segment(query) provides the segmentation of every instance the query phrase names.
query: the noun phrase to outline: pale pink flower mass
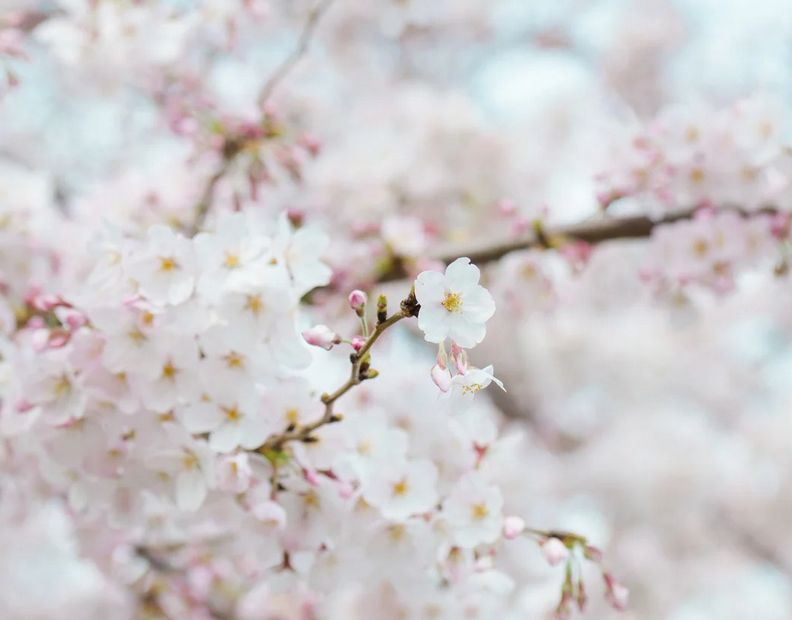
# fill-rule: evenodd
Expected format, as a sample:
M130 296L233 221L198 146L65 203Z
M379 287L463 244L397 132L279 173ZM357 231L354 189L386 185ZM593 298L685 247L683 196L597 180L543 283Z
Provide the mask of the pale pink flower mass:
M544 620L551 618L710 620L788 620L792 615L792 535L788 489L792 488L792 275L791 0L757 2L434 0L200 0L4 0L0 18L0 620Z

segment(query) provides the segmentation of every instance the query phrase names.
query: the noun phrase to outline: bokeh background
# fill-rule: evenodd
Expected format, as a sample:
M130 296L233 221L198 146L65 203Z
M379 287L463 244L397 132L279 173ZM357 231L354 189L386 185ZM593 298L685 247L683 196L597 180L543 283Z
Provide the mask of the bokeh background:
M305 52L267 102L287 136L268 145L261 169L239 165L214 185L212 214L239 208L291 213L321 223L333 236L328 258L338 287L372 281L395 254L420 261L449 245L458 250L515 237L539 218L550 227L602 218L602 190L634 165L629 145L652 128L681 116L701 131L729 132L740 124L729 113L747 101L773 120L780 150L785 142L792 90L792 1L781 0L334 0L323 12ZM694 282L668 292L643 276L654 239L606 241L578 263L562 251L529 250L482 266L499 308L473 361L492 362L509 393L490 394L505 423L522 430L521 457L514 461L514 501L533 525L578 531L603 548L608 565L631 589L631 607L624 615L595 604L587 617L661 620L787 620L792 613L792 286L777 268L779 248L735 270L726 288ZM95 0L1 0L0 24L25 30L24 57L0 56L9 80L0 101L0 212L30 211L23 232L53 247L84 243L80 230L53 225L53 210L97 225L106 219L128 230L160 221L187 224L218 161L212 131L259 119L258 93L301 36L315 3L293 0ZM656 188L624 191L606 205L614 216L694 207L684 184L659 207ZM539 617L556 602L562 576L526 550L526 571L534 573L535 597L525 601L526 617ZM35 282L41 269L14 271L20 230L2 231L0 261L5 272ZM739 206L760 206L768 194L765 187L717 198ZM340 317L344 299L317 294L318 314ZM395 345L431 357L412 332ZM711 162L713 146L693 159ZM289 140L310 148L288 149Z

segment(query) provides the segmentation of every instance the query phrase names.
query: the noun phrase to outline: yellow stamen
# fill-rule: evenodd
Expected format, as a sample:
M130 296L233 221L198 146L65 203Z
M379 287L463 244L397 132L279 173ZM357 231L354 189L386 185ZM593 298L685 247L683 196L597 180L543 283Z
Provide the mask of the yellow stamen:
M247 295L247 301L244 309L250 311L254 314L258 315L264 309L264 305L261 299L261 296L257 294L258 295Z
M137 328L134 328L127 332L127 336L131 339L136 346L140 346L141 344L147 340L147 336L144 334Z
M70 393L72 385L70 381L66 375L62 375L58 380L53 387L53 391L56 397L59 398L64 396Z
M242 415L236 406L229 408L223 408L223 410L226 414L226 419L231 422L235 422L241 419Z
M471 513L473 520L481 520L488 516L489 512L485 504L483 503L477 503L471 507Z
M226 258L223 265L227 268L232 269L240 266L240 262L239 257L226 251Z
M462 394L464 395L469 393L472 394L481 390L484 387L478 383L473 383L469 385L462 385Z
M187 470L197 469L199 465L199 460L195 455L191 453L186 453L182 459L182 463Z
M159 257L160 263L160 271L167 272L171 272L179 267L178 263L171 257Z
M464 303L460 298L459 293L447 293L442 304L448 312L458 313L462 313L461 307Z
M708 249L708 245L706 241L700 239L693 243L692 249L694 254L699 257L703 257L707 253Z
M167 379L173 381L175 377L179 370L169 361L163 366L162 373L162 378Z
M286 411L285 416L286 420L291 424L296 424L299 419L299 412L296 408L291 408Z
M704 171L699 168L695 168L690 171L689 176L689 180L693 183L700 183L704 180L705 176Z
M244 361L243 356L233 351L227 355L223 357L227 364L228 368L240 368L244 367Z
M406 495L409 490L409 487L407 483L406 479L403 479L396 483L392 485L392 493L394 497L402 496Z

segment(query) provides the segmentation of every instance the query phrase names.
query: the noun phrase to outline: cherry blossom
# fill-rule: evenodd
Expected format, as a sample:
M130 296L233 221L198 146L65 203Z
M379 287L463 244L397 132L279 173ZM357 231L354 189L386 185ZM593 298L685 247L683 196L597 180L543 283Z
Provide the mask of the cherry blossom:
M495 313L495 305L491 295L479 284L480 270L466 258L460 258L449 265L444 275L433 271L426 271L420 274L416 281L416 297L421 306L421 313L419 317L419 326L429 342L442 342L449 337L459 343L462 347L471 348L482 341L486 332L486 322Z

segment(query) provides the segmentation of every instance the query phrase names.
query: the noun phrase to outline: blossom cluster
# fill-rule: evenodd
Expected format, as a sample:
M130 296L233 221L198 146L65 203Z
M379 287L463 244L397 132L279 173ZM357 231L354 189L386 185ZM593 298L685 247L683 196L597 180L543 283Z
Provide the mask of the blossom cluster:
M363 333L347 340L328 328L308 327L301 300L313 289L331 281L331 271L320 259L328 238L314 226L294 227L285 214L275 223L238 213L222 219L216 229L188 238L166 226L152 226L142 238L132 238L109 226L93 240L94 266L82 284L62 295L39 292L29 295L17 330L9 329L4 342L4 388L0 432L13 448L4 457L11 473L2 480L4 488L24 488L17 511L27 514L44 505L41 529L69 538L63 510L72 515L93 564L64 549L63 563L86 580L72 595L60 594L52 600L88 617L127 618L136 607L169 618L226 616L249 620L279 617L365 617L374 609L417 617L458 617L460 613L490 614L511 607L516 583L498 564L499 548L528 531L518 517L507 520L497 472L486 465L501 441L491 417L483 413L473 395L493 381L492 368L474 369L455 340L451 355L457 375L437 382L450 397L436 406L393 407L372 397L354 402L345 392L377 376L371 346L392 323L416 315L428 341L442 342L449 336L470 347L481 341L495 305L469 261L460 258L443 273L424 272L399 312L389 317L384 296L378 300L376 326L370 331L365 292L355 290L348 299ZM328 372L309 345L351 347L352 377L337 392L325 392ZM0 609L15 619L45 613L32 592L19 590L18 599L0 599ZM48 490L31 496L31 479ZM580 539L569 539L567 547L574 550Z
M663 110L654 121L629 135L629 141L614 150L611 164L600 176L601 189L600 201L605 207L616 200L628 197L638 200L657 212L706 206L739 206L749 211L755 211L764 206L773 205L783 209L790 208L790 187L788 179L790 156L785 105L778 99L769 96L755 95L730 107L713 108L703 105L677 105Z

